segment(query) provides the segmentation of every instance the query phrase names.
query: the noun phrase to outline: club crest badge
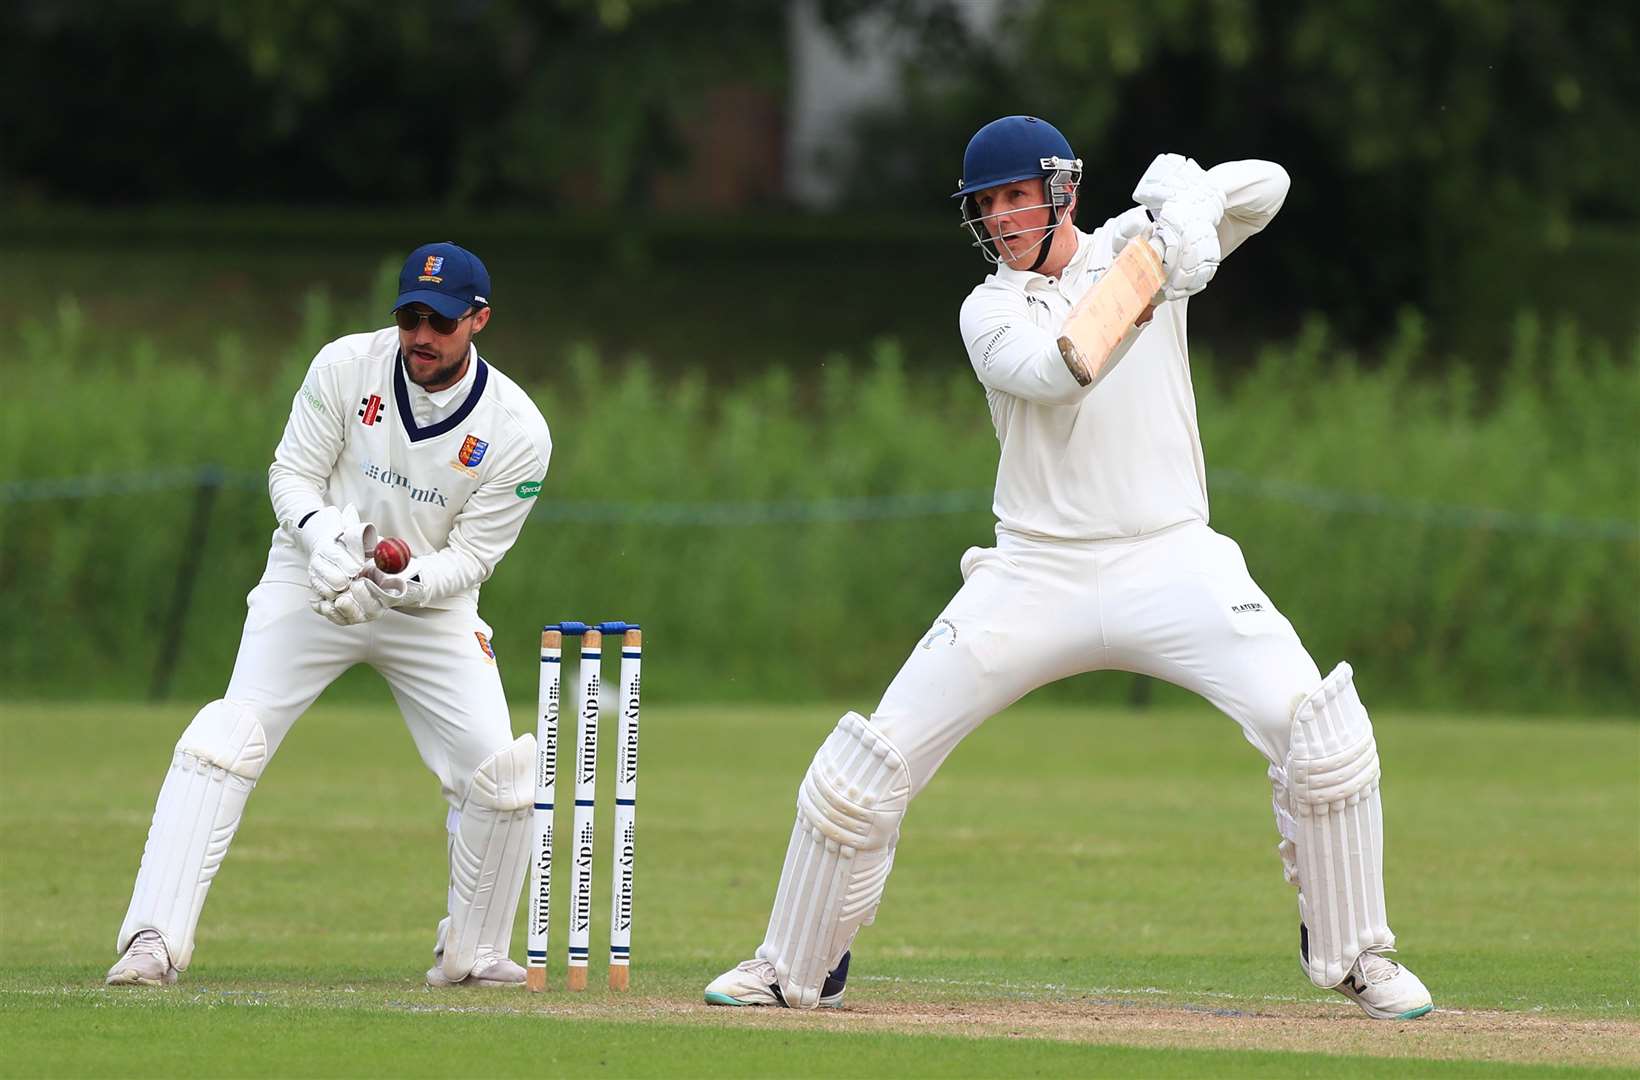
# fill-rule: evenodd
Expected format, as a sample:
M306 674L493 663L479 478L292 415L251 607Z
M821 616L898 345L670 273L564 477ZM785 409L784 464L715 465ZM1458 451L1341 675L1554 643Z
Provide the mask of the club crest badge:
M494 663L496 658L492 644L484 633L480 632L475 632L475 637L481 651L489 662Z
M483 459L488 448L488 443L472 434L467 434L464 439L454 460L448 463L451 469L476 479L478 475L477 467Z
M442 279L441 274L444 257L428 255L426 259L422 273L417 280L422 282L441 283Z

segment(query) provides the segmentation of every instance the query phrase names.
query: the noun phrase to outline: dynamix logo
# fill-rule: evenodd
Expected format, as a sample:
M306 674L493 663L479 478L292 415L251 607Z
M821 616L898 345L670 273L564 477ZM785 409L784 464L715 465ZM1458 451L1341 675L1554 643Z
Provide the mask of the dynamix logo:
M391 469L383 469L373 463L365 462L361 469L366 478L379 482L386 486L404 488L412 501L425 503L442 507L448 507L448 497L436 488L423 488L415 486L409 478Z
M619 868L613 928L617 930L629 930L631 925L634 854L634 845L633 826L629 823L623 831L617 862Z
M578 785L591 785L595 779L597 733L599 718L599 700L600 678L595 675L589 680L581 713L581 726L586 735L580 750L576 780Z

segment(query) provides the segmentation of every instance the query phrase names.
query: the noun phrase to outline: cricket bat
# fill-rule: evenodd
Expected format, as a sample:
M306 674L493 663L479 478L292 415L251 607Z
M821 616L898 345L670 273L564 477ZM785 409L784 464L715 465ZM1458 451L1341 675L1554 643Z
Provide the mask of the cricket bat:
M1126 245L1109 268L1073 309L1064 324L1058 345L1065 363L1079 385L1088 386L1102 378L1109 370L1113 353L1140 316L1152 303L1165 278L1160 257L1150 243L1151 229L1147 228Z

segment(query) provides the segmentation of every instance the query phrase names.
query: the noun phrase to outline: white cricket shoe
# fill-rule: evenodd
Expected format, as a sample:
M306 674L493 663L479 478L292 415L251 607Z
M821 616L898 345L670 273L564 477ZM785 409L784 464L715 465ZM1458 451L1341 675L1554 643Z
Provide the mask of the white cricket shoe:
M449 979L442 970L441 957L437 957L433 966L426 972L426 985L431 988L470 987L497 988L521 987L525 985L526 977L525 969L505 956L481 949L468 976L457 982Z
M488 946L480 946L477 950L474 965L467 977L458 981L451 980L442 972L442 963L451 919L447 916L438 924L433 955L434 963L426 974L426 985L431 988L469 987L502 988L526 985L526 971L505 955Z
M1363 952L1344 980L1333 989L1354 1001L1373 1019L1411 1020L1431 1012L1433 1008L1431 995L1419 978L1407 968L1378 954Z
M110 986L144 985L149 986L163 986L176 984L178 971L171 963L166 945L158 932L150 929L141 931L136 934L124 953L108 972L105 983Z
M710 1005L739 1006L768 1006L787 1007L773 964L766 960L756 958L743 962L713 980L705 989L705 1002ZM824 1008L841 1008L851 954L846 951L839 964L825 979L818 1005Z

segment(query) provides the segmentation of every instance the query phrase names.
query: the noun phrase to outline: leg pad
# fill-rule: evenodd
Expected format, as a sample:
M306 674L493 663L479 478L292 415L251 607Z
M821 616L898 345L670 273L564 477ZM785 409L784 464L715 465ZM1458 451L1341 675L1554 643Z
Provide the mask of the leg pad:
M1307 945L1302 958L1307 973L1316 986L1333 987L1342 981L1362 952L1392 949L1395 939L1387 924L1383 879L1383 827L1379 789L1380 767L1370 719L1355 690L1350 666L1341 663L1295 710L1291 746L1276 793L1285 787L1290 807L1301 917L1307 930Z
M455 983L469 975L483 945L505 956L527 867L535 782L535 738L529 733L484 760L476 769L451 833L449 923L441 964L445 976Z
M767 934L757 954L774 964L785 1001L796 1008L814 1008L819 1002L826 976L838 963L860 928L873 920L891 870L899 828L910 799L910 775L903 756L891 742L859 714L849 712L819 749L799 789L795 822Z
M268 742L261 722L249 707L219 699L202 708L179 739L155 808L131 902L117 938L116 951L123 953L136 933L151 928L163 937L173 965L180 971L188 967L194 945L194 933L208 890L234 837L247 800L268 759Z

